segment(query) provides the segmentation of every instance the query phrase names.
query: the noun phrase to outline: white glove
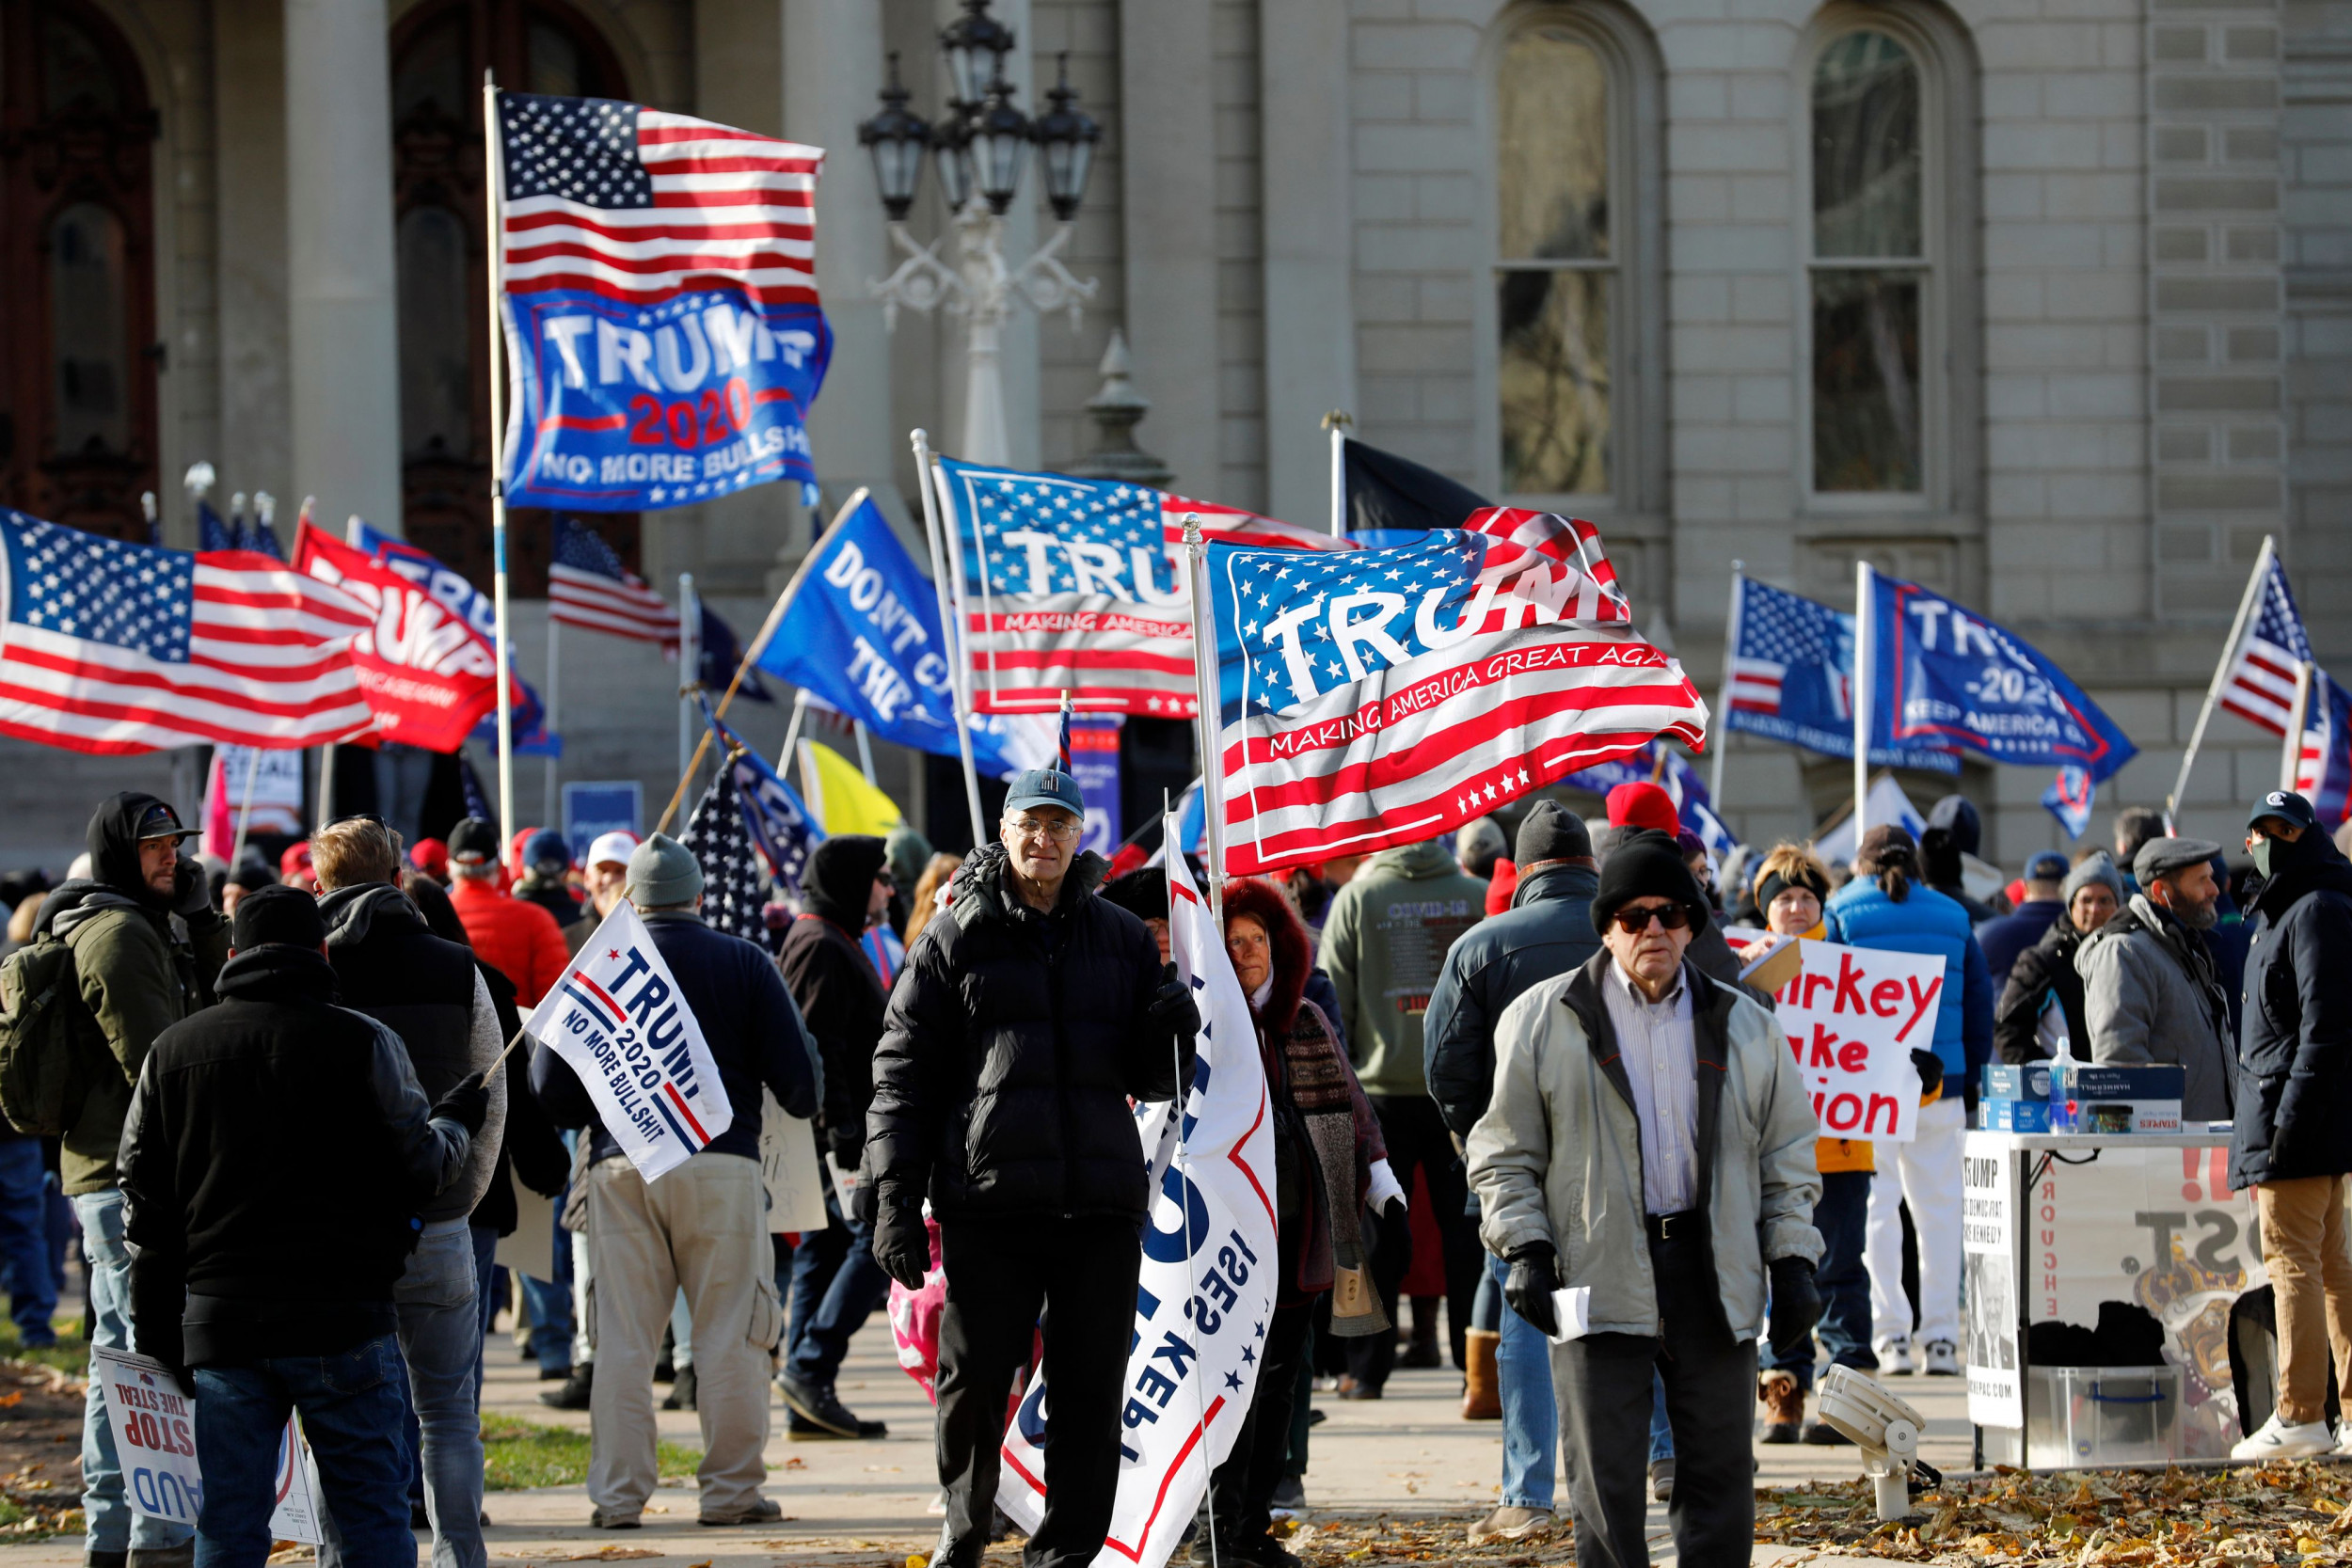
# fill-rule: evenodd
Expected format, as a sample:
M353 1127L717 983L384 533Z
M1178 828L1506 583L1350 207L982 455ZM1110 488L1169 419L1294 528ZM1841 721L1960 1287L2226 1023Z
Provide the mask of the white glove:
M1401 1207L1406 1204L1406 1193L1386 1158L1371 1164L1367 1204L1375 1213L1384 1212L1391 1199L1394 1199Z

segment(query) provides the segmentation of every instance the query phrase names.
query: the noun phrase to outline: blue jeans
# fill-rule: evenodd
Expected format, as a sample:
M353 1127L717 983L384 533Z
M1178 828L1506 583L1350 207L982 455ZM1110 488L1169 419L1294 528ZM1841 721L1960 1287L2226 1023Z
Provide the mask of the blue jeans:
M827 1387L834 1382L851 1338L887 1296L890 1280L872 1254L872 1225L864 1221L844 1222L830 1185L825 1195L829 1225L818 1237L803 1237L795 1253L786 1372L799 1382Z
M405 1413L400 1353L389 1334L331 1356L270 1358L248 1366L198 1368L195 1436L205 1482L195 1544L197 1568L257 1568L269 1554L279 1441L290 1410L297 1410L318 1466L325 1508L340 1535L342 1560L353 1568L414 1568L417 1553L406 1504L406 1458L395 1434Z
M57 1288L47 1241L47 1189L40 1140L0 1133L0 1275L9 1297L9 1314L25 1346L53 1344L56 1336L52 1322L57 1305Z
M494 1323L501 1298L495 1288L498 1271L496 1252L499 1236L494 1227L476 1225L469 1227L478 1305L478 1335L472 1371L472 1386L474 1409L478 1419L485 1373L484 1350Z
M1873 1174L1865 1170L1822 1173L1822 1193L1812 1216L1825 1244L1815 1277L1824 1307L1815 1333L1832 1363L1875 1371L1878 1362L1870 1343L1872 1310L1865 1243ZM1781 1361L1766 1339L1758 1343L1760 1367L1789 1370L1801 1391L1809 1393L1814 1386L1817 1356L1810 1341L1802 1353Z
M522 1292L531 1322L530 1351L543 1372L566 1372L571 1366L573 1332L571 1234L559 1225L551 1226L550 1268L545 1279L523 1274L521 1277ZM566 1186L554 1201L555 1213L561 1214L571 1190Z
M185 1526L132 1513L101 1384L93 1369L86 1397L82 1453L87 1548L99 1551L152 1550L183 1544L191 1534ZM73 1202L82 1227L88 1281L89 1337L92 1349L134 1350L129 1307L129 1258L124 1240L121 1193L116 1188L75 1196Z
M1550 1348L1545 1336L1506 1306L1500 1314L1497 1370L1503 1428L1502 1505L1549 1511L1555 1504L1555 1457L1559 1442L1557 1406L1551 1379ZM1498 1295L1510 1268L1506 1259L1487 1255L1487 1274Z
M1653 1372L1653 1406L1650 1422L1648 1458L1650 1465L1674 1458L1675 1450L1662 1376Z

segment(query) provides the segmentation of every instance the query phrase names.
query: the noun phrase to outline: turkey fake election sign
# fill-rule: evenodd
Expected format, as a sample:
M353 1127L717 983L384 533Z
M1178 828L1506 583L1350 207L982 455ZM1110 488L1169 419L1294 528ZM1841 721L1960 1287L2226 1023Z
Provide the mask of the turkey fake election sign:
M1812 940L1798 941L1801 967L1774 994L1776 1016L1794 1056L1824 1136L1876 1142L1909 1143L1915 1135L1921 1088L1910 1053L1932 1048L1945 978L1944 961L1938 957L1852 947Z

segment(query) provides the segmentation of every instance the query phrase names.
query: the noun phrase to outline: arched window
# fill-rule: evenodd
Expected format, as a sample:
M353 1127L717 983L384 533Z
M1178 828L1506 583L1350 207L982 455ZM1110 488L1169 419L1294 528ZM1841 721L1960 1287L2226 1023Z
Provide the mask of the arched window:
M105 19L78 0L0 0L0 503L89 531L127 538L147 537L139 493L156 487L156 404L151 163L157 124L134 56Z
M613 53L587 23L557 0L442 0L415 8L393 31L392 89L405 527L408 537L486 586L490 576L489 485L493 450L487 394L487 255L484 231L482 81L487 66L502 87L561 96L630 97ZM516 511L509 559L517 594L542 593L549 532L539 513ZM630 514L601 519L607 537L633 558L636 520Z
M1657 252L1655 135L1656 67L1646 33L1612 6L1534 7L1507 17L1494 43L1490 429L1495 489L1515 498L1578 498L1635 511L1661 499L1647 471L1659 450L1641 432L1656 428L1642 367L1656 360L1648 275Z
M1802 226L1808 314L1804 483L1812 497L1874 506L1948 512L1965 503L1974 442L1960 436L1959 404L1974 397L1961 368L1974 363L1965 247L1974 227L1973 161L1967 136L1966 49L1957 28L1931 8L1894 5L1827 12L1804 63L1806 213Z

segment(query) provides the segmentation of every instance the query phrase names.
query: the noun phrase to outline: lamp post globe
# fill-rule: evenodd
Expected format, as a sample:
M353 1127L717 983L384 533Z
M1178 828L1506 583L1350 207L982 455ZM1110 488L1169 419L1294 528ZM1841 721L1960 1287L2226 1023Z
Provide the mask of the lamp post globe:
M964 0L965 12L942 29L938 40L949 74L952 101L958 107L977 107L1003 72L1004 61L1016 46L1015 35L1009 27L988 14L989 0Z
M1032 135L1030 120L1010 102L1013 87L1000 77L990 85L984 103L964 121L969 133L973 165L979 190L993 214L1004 215L1017 193L1023 162Z
M925 150L930 140L930 126L906 107L910 95L899 80L898 55L895 51L888 55L888 86L879 94L884 108L858 127L859 142L869 150L880 195L891 223L903 221L918 190Z
M1068 81L1068 53L1057 55L1057 82L1048 94L1050 109L1032 122L1031 135L1040 147L1049 201L1058 221L1072 223L1083 198L1096 147L1102 136L1102 126L1077 107L1078 94Z

